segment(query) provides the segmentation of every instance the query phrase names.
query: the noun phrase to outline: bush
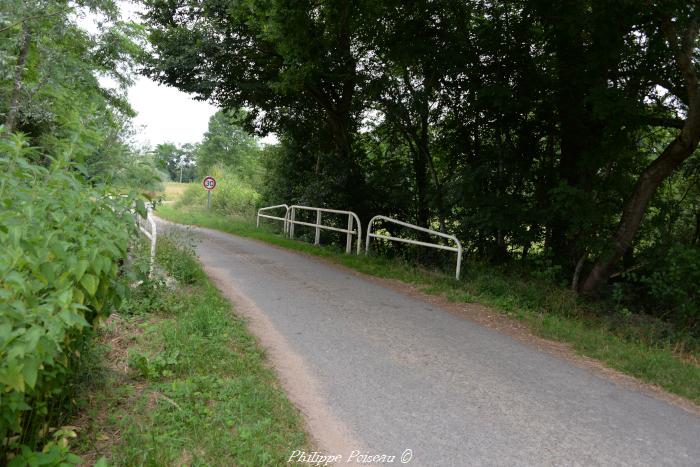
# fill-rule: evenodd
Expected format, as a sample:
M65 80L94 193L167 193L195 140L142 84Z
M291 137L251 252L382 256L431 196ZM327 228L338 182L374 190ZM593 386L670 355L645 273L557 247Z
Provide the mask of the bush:
M260 196L258 192L247 182L222 165L216 165L210 174L218 181L216 187L212 193L212 209L224 215L250 215L254 213ZM188 187L178 202L178 206L185 207L205 207L207 202L207 193L199 182Z
M111 308L127 290L120 277L120 266L125 258L134 220L127 207L134 201L126 198L111 199L104 193L83 184L63 162L54 160L50 169L30 164L24 157L29 150L20 136L5 142L0 149L0 444L0 465L16 455L15 463L25 462L51 432L56 413L60 411L56 404L64 397L74 372L80 362L80 349L90 335L95 321L108 315ZM43 445L43 452L55 453L66 447L66 439L60 439Z
M697 287L700 283L700 247L678 244L671 246L666 254L660 254L652 256L655 260L647 274L631 275L633 280L641 284L646 308L653 309L662 314L664 318L684 328L696 336L700 334L700 291Z
M204 279L204 275L197 262L194 245L194 239L186 232L173 231L166 234L159 238L159 246L157 254L157 262L162 265L173 277L183 284L190 285L201 283Z

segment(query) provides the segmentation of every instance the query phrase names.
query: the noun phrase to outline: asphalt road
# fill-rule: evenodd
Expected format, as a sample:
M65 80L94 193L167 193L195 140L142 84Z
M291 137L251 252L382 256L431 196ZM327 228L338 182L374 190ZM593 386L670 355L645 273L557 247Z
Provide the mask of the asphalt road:
M261 335L261 344L272 347L272 359L288 392L307 417L311 433L322 448L342 450L344 464L354 448L363 454L396 456L393 465L400 464L400 455L411 449L411 466L522 465L700 465L700 417L638 391L625 388L575 365L444 310L348 272L298 254L220 232L196 228L198 256L219 285L256 324L252 330ZM332 423L339 425L346 444L323 440Z

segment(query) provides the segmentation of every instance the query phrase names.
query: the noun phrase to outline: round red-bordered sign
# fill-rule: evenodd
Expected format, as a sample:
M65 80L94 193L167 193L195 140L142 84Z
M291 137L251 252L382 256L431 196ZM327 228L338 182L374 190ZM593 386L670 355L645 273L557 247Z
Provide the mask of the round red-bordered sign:
M202 183L203 183L204 188L210 191L214 189L216 186L216 181L213 177L209 176L208 176L204 178Z

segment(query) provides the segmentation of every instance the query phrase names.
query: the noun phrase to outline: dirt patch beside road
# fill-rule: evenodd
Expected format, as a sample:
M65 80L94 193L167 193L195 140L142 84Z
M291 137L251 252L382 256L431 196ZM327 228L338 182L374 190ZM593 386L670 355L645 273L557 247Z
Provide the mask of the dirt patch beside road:
M287 341L276 329L268 317L249 299L240 293L237 283L226 270L212 267L205 267L205 271L212 279L224 296L233 303L236 313L248 319L248 329L258 338L281 382L289 399L297 406L304 416L308 431L317 449L325 453L346 455L355 450L361 450L360 443L343 423L335 417L319 390L318 385L306 367L303 358L290 347Z

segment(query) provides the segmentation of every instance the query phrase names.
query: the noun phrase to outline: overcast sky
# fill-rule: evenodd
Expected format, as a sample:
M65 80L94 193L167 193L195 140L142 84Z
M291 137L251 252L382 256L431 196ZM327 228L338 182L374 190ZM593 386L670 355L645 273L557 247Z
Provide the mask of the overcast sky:
M209 118L218 110L209 103L195 100L189 95L171 87L160 85L145 77L140 76L135 79L135 83L128 91L128 100L137 114L133 121L136 132L135 137L135 142L140 145L149 145L154 146L159 143L168 142L179 144L200 142L207 128ZM139 5L129 1L119 1L122 16L124 20L139 21L138 12ZM89 32L94 33L99 32L98 22L100 18L91 14L87 14L78 19L78 23ZM103 86L110 86L110 80L101 80Z
M152 146L164 142L172 142L179 144L199 142L207 129L209 117L216 112L216 108L208 103L194 100L191 96L174 88L160 85L145 77L139 77L133 87L129 89L128 94L129 102L138 114L133 122L137 133L135 139L138 144L148 144Z
M186 143L195 143L200 141L207 129L209 118L218 110L209 103L195 100L189 95L171 87L160 85L145 77L138 77L128 92L128 99L131 105L138 114L133 121L136 132L135 139L136 144L153 146L165 142L172 142L180 145ZM139 21L138 12L140 6L128 1L119 1L123 20ZM91 33L99 32L98 17L88 14L78 20L79 24ZM272 135L261 140L265 143L273 143L277 142L276 136ZM109 80L102 80L103 86L109 86Z

